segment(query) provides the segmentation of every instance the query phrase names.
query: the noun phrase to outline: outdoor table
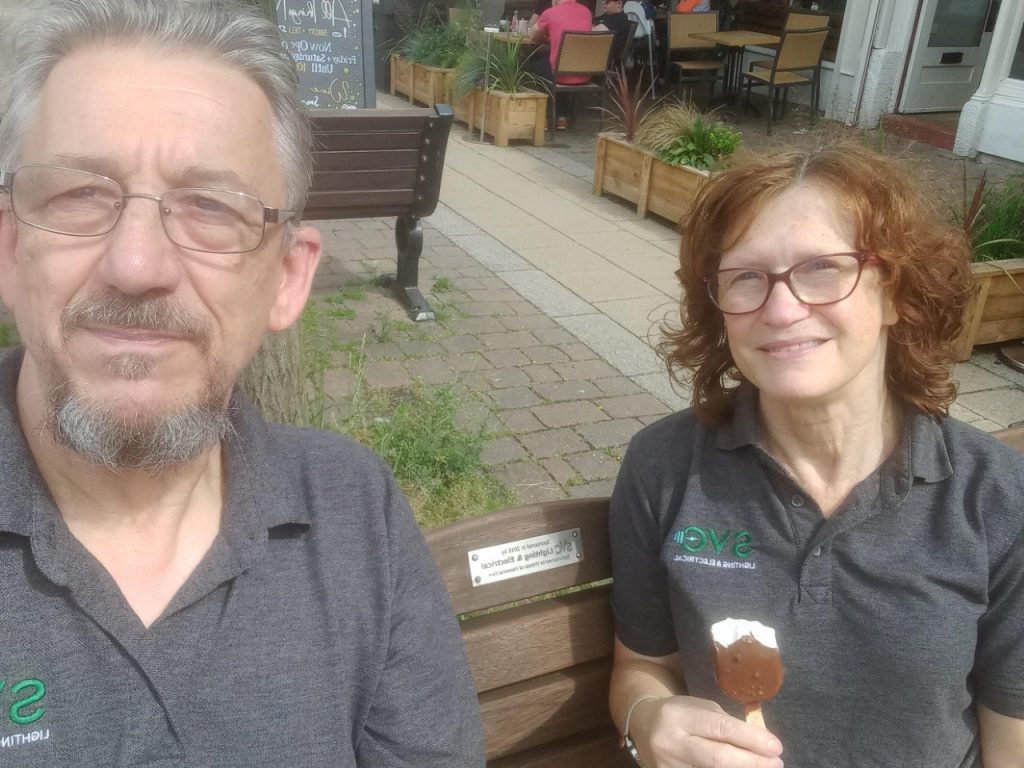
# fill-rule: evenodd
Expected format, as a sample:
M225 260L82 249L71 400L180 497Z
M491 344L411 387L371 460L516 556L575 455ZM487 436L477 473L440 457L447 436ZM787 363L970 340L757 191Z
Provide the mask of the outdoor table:
M693 33L691 37L716 43L727 49L726 74L724 85L726 101L735 101L741 88L741 79L742 59L745 48L752 45L770 46L779 44L781 40L779 36L759 32L744 30L725 31L704 33Z

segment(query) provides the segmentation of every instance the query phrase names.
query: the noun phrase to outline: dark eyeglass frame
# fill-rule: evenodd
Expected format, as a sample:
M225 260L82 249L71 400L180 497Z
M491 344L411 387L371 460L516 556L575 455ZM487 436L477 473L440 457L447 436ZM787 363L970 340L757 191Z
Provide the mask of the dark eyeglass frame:
M105 176L80 169L48 164L35 163L23 165L14 170L0 170L0 191L6 191L10 197L10 208L17 220L36 229L65 236L89 238L105 236L115 229L125 208L125 201L132 198L148 199L158 203L161 210L160 220L168 239L179 247L196 252L222 254L232 254L249 253L260 248L265 239L267 224L275 225L293 221L297 223L301 212L267 206L258 198L245 192L204 187L183 187L166 190L160 195L127 192L121 184L115 180ZM48 228L21 218L14 204L14 185L18 171L26 168L40 168L74 172L88 175L115 185L120 192L121 201L119 206L115 206L117 214L110 227L102 232L90 234L81 234ZM262 228L258 242L251 248L234 251L211 251L184 245L176 241L167 230L164 210L163 197L169 193L178 191L214 192L246 198L257 203L263 210Z
M810 306L826 306L842 302L854 293L859 284L864 268L867 264L881 262L878 257L867 252L857 251L821 254L805 259L779 274L753 268L730 268L716 271L714 278L724 273L739 272L756 272L767 277L768 283L764 298L757 307L741 312L731 312L724 309L719 305L714 293L711 276L702 277L702 281L712 302L723 314L734 315L751 314L760 310L767 304L776 283L783 282L789 289L792 294L800 303ZM858 261L857 276L849 292L837 299L822 302L805 301L791 283L791 276L794 271L807 264L820 259L838 256L852 256Z

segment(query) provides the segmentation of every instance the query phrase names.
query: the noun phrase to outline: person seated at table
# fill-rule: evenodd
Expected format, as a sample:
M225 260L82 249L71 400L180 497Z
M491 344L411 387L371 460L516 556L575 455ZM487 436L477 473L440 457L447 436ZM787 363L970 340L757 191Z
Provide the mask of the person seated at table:
M623 12L624 0L603 0L603 14L593 19L592 31L611 31L615 37L611 54L611 62L617 66L622 66L622 53L627 42L630 29L630 22L628 16Z
M528 66L538 76L549 82L554 82L554 70L556 66L564 32L590 32L592 27L592 16L589 9L575 0L553 0L553 6L541 14L535 27L531 30L529 40L535 43L549 43L550 47L547 58L542 55L533 56ZM568 123L567 116L568 94L557 94L556 103L556 128L560 130L567 128ZM583 84L589 81L589 77L582 75L560 75L557 83L570 85Z
M680 0L675 7L675 12L679 13L702 12L710 11L710 0Z
M616 637L609 703L627 749L648 768L730 766L750 768L900 766L967 768L1024 766L1024 455L948 415L957 390L948 375L972 286L969 244L963 232L944 223L913 188L909 169L864 147L842 145L763 157L712 177L687 215L677 274L683 289L679 320L660 347L674 373L691 388L693 407L647 426L629 444L611 500L612 603ZM763 703L764 728L744 721L744 706L725 697L716 678L711 626L727 618L755 620L774 629L785 674L777 693Z
M529 19L529 29L532 30L536 25L541 14L552 7L552 0L536 0L532 13Z

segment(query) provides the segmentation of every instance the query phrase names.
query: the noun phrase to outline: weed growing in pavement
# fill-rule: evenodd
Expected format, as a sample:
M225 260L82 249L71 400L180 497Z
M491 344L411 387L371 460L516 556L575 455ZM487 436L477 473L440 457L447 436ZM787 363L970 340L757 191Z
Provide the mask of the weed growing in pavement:
M376 341L380 343L389 343L394 341L397 333L403 332L407 333L414 330L415 326L412 322L402 319L397 319L387 312L381 311L375 312L375 320L371 328Z
M440 293L450 291L454 288L452 281L446 277L441 277L434 280L431 291L433 293Z
M379 453L390 466L415 511L421 525L429 527L447 523L465 516L510 506L515 503L515 495L481 462L481 452L488 435L484 424L468 430L459 426L457 419L460 401L457 389L451 385L430 389L418 380L407 389L396 391L375 390L366 386L357 388L349 414L340 425L340 430Z
M483 444L489 437L485 420L466 428L459 424L460 394L453 385L433 389L416 380L409 388L397 391L374 388L367 381L366 335L361 342L338 343L334 334L332 317L321 298L310 301L300 321L309 418L309 425L346 434L381 455L390 466L422 526L431 527L476 514L513 505L517 497L481 462ZM353 373L352 395L342 400L335 399L326 389L326 373L340 365ZM378 325L370 339L389 342L399 330L411 330L413 325L378 312Z

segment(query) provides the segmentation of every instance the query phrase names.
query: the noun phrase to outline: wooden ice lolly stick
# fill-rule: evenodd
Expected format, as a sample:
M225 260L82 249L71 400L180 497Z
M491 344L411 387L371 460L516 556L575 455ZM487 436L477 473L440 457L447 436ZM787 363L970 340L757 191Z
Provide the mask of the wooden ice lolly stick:
M760 727L765 728L765 723L760 702L753 702L744 705L746 722Z

